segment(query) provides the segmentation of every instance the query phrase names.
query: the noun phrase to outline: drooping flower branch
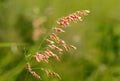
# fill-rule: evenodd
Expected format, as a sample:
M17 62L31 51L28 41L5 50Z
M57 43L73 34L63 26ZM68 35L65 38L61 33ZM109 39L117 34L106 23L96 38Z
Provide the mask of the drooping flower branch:
M81 21L82 21L82 17L87 15L89 15L87 14L91 12L88 10L83 10L81 11L76 11L76 12L69 15L65 17L63 17L57 20L57 24L61 27L57 27L53 28L54 33L53 31L46 39L47 43L48 41L48 46L46 48L44 52L35 54L34 57L37 63L38 62L42 62L49 63L49 59L50 57L54 57L56 60L60 61L59 55L61 55L65 49L65 51L70 51L71 49L76 50L77 50L77 47L76 47L72 45L68 45L64 40L59 37L58 36L57 34L65 32L62 28L65 27L71 26L70 25L71 22L76 22L80 20ZM28 64L27 62L26 67L28 71L29 72L35 77L39 79L41 79L40 75L39 75L34 71L32 69L29 62ZM57 73L49 71L50 70L45 70L45 72L47 75L48 76L54 76L59 78L60 80L61 78Z

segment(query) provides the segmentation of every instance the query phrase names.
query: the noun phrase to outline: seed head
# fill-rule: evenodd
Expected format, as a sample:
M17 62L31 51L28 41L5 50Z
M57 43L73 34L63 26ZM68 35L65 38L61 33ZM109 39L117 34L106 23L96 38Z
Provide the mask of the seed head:
M75 50L77 50L77 48L75 46L71 45L70 46L71 48Z
M32 71L30 73L36 78L41 79L41 78L36 72Z
M55 43L51 40L47 39L46 40L49 44L53 44Z
M26 65L26 69L29 71L31 71L32 70L30 64L28 62Z
M65 44L62 45L66 51L69 51L71 49Z
M54 28L54 31L58 33L65 32L65 31L60 28Z

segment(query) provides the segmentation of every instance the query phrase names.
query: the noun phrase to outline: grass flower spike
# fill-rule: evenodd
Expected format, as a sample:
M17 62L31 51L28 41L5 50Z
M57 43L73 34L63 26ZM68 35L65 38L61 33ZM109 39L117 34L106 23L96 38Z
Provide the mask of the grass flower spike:
M65 31L61 28L70 26L71 21L72 22L74 23L80 20L81 21L82 21L82 17L88 15L89 11L87 10L83 10L81 11L77 11L65 17L59 18L57 21L57 23L59 27L57 27L53 28L53 32L46 38L46 42L48 42L48 44L46 48L42 53L38 53L34 55L34 57L36 61L36 62L40 63L39 62L49 63L49 59L50 57L54 57L57 61L61 61L60 60L59 56L64 52L62 51L68 51L68 52L72 49L77 50L77 47L68 44L57 35L58 34L65 32ZM29 62L28 64L27 62L26 67L29 73L33 75L35 78L41 79L41 77L34 71L32 69ZM44 72L45 72L47 76L58 77L56 78L61 79L60 75L54 72L52 72L49 70L44 70Z

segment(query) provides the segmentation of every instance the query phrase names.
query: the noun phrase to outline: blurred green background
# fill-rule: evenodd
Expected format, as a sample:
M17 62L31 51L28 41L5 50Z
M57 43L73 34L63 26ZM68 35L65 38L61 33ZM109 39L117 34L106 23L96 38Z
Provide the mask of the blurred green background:
M60 74L62 78L62 80L60 81L120 81L120 0L0 0L0 81L39 81L39 80L33 77L26 71L25 66L25 65L27 61L27 56L31 54L35 54L37 51L41 51L45 48L46 44L44 41L44 38L49 31L50 31L53 26L57 26L56 24L56 20L61 17L65 16L78 10L82 10L87 9L91 11L91 12L88 16L84 17L84 18L83 22L79 22L74 24L71 24L71 27L65 29L66 33L61 34L60 37L65 40L66 40L67 43L75 45L78 49L77 51L73 51L64 53L61 58L61 59L60 63L53 59L49 64L46 64L42 63L36 64L32 63L32 67L37 68L48 68ZM54 78L47 78L47 76L43 73L41 71L37 70L41 76L43 80L44 81L59 81L58 79ZM39 30L37 30L33 27L34 23L33 22L38 19L39 23L38 22L39 27L37 29ZM44 42L41 44L42 40Z

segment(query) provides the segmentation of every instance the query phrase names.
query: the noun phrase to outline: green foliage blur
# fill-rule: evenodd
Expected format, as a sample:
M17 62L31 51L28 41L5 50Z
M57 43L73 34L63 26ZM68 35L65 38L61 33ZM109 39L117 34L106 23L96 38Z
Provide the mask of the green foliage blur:
M69 44L75 45L78 49L77 51L65 52L61 57L61 61L59 62L53 59L52 58L49 64L39 63L35 63L34 59L32 62L32 67L35 68L44 68L52 70L60 74L62 78L60 81L120 81L120 0L0 0L0 81L40 81L32 76L27 72L25 67L27 62L29 61L29 55L32 55L39 51L45 50L44 49L46 45L46 44L44 37L48 34L52 27L57 26L56 24L56 20L61 17L65 16L74 12L78 10L86 10L84 9L90 10L91 13L87 16L83 18L83 22L73 23L72 22L71 27L64 29L67 31L59 36ZM41 17L41 23L39 27L39 30L40 28L42 32L37 40L33 36L34 29L33 26L33 20L37 19ZM40 74L43 80L41 81L59 81L57 78L49 78L43 73L38 69L34 69Z

